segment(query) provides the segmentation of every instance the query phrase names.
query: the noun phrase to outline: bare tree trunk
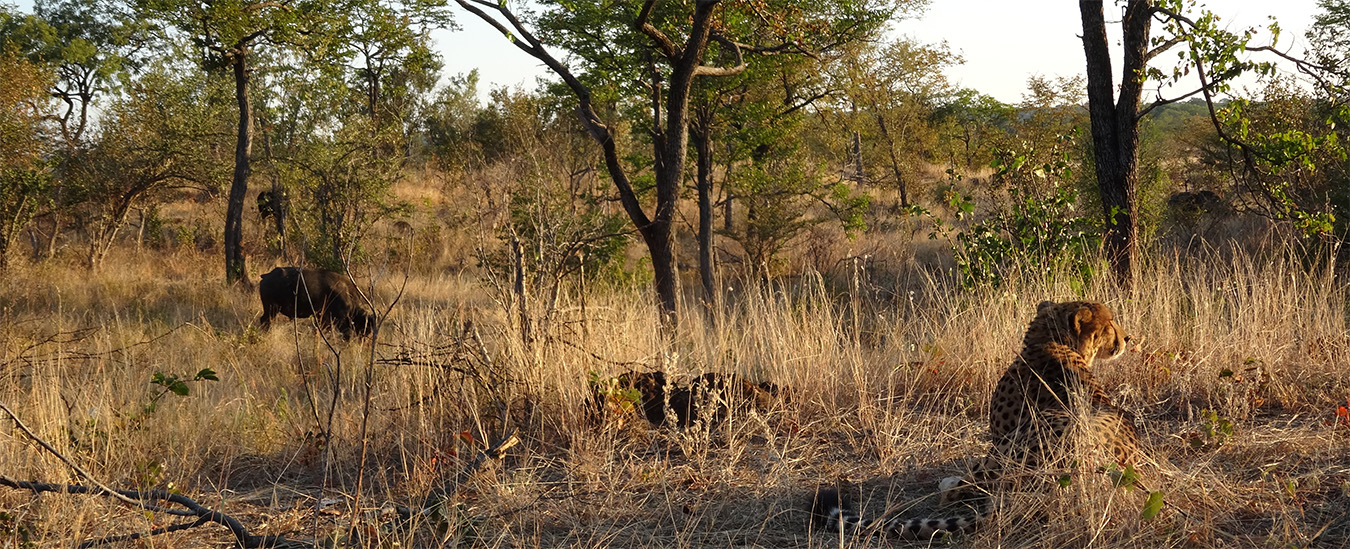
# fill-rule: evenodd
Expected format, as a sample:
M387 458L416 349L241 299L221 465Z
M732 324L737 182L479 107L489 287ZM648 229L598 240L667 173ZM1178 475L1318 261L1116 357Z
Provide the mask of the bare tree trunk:
M701 123L695 133L696 169L699 211L698 245L699 253L699 271L704 293L704 306L711 322L717 298L713 273L713 258L711 250L712 236L712 214L713 206L711 201L712 185L712 145L711 132L706 123Z
M1129 0L1122 23L1124 54L1119 98L1113 101L1113 87L1110 53L1101 0L1079 0L1083 28L1083 39L1087 68L1089 109L1097 177L1106 223L1105 248L1114 270L1123 284L1131 284L1138 253L1137 244L1136 205L1138 150L1139 139L1138 115L1149 37L1150 18L1154 0Z
M53 205L51 215L52 230L47 240L46 247L45 257L50 258L54 257L56 250L58 237L61 226L61 220L60 211L63 194L63 183L58 183L57 187L54 191Z
M232 284L245 277L245 268L242 244L242 215L245 197L247 193L252 141L252 128L251 107L249 97L249 78L247 62L248 46L240 43L236 48L236 56L234 60L234 68L239 119L234 174L228 197L224 234L225 271L227 285Z
M513 260L514 275L513 280L513 293L517 310L521 333L521 341L527 350L531 342L531 327L527 297L524 280L525 276L523 262L523 254L519 239L513 236L511 243L511 249Z
M274 225L278 235L278 246L284 262L289 262L289 259L285 244L285 221L287 213L288 204L285 200L279 177L274 176L272 179L271 189L273 205L273 216Z
M146 208L138 208L139 220L139 224L137 229L136 244L136 249L138 253L142 251L144 240L144 235L147 216L146 215Z
M28 213L27 209L31 204L31 199L21 195L17 199L17 204L12 203L4 206L9 206L13 208L13 213L0 220L0 273L4 273L9 265L9 253L14 237L19 233L21 222L27 218Z
M878 127L883 137L886 141L888 154L891 162L891 166L896 182L896 186L900 194L900 203L902 207L908 207L907 183L903 176L896 150L894 140L890 133L884 117L877 109L874 103L873 110Z
M735 196L730 186L733 163L732 155L729 152L724 169L723 178L723 188L725 192L725 196L723 204L723 230L729 233L734 230L733 208L733 204Z
M373 133L377 133L379 118L377 110L380 93L379 80L379 75L371 65L369 57L367 57L366 64L366 74L368 82L368 90L367 97Z
M8 252L9 252L12 234L16 234L5 230L0 230L0 274L4 273L8 270L9 262Z
M858 188L862 188L864 186L866 178L865 179L863 160L861 154L861 142L860 133L856 130L852 132L852 143L855 165L854 180Z
M118 233L125 224L133 205L140 193L133 193L120 198L119 202L110 215L103 219L98 228L90 238L90 254L88 260L88 266L90 270L98 270L115 243Z
M654 224L646 231L641 231L652 261L655 288L661 319L661 325L673 333L677 323L677 273L675 267L675 252L673 244L673 231L670 222L659 225Z

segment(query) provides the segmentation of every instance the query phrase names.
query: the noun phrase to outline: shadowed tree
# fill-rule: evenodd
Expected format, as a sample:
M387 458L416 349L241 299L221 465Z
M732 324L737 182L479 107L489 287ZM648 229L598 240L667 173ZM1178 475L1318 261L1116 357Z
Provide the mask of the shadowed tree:
M1194 0L1123 0L1119 93L1113 81L1111 52L1102 0L1079 0L1086 62L1087 90L1097 182L1106 221L1105 250L1120 281L1130 283L1138 254L1137 202L1140 120L1155 107L1200 95L1206 102L1211 120L1220 137L1240 155L1246 172L1257 174L1307 159L1312 150L1336 146L1335 140L1317 140L1303 132L1286 132L1263 135L1248 133L1240 101L1226 108L1216 99L1230 90L1232 80L1244 74L1271 75L1277 70L1273 62L1248 60L1243 54L1261 52L1288 60L1301 72L1319 80L1326 68L1291 57L1273 47L1281 29L1273 21L1268 28L1272 44L1254 47L1255 28L1236 33L1228 31L1212 12L1194 9ZM1297 219L1305 228L1323 225L1317 214L1306 214L1284 193L1284 183L1267 181L1253 189L1258 198L1279 202L1283 216ZM1172 85L1188 79L1192 72L1199 81L1195 88L1164 99L1160 93L1154 102L1140 108L1146 80ZM1153 59L1177 46L1184 46L1179 61L1169 73L1149 65ZM1155 18L1165 29L1159 37L1150 33ZM1290 154L1292 148L1302 152Z
M399 2L376 0L356 0L350 4L342 34L345 47L353 57L354 72L365 99L365 109L376 129L392 121L407 122L410 99L424 95L433 89L442 64L439 57L432 49L429 33L432 28L455 28L447 7L448 0L414 0Z
M321 0L300 2L265 0L223 0L208 2L184 0L140 0L139 7L145 17L165 22L190 38L199 55L201 65L208 70L229 70L233 73L238 117L234 170L228 198L224 231L225 281L230 285L246 276L242 237L242 217L251 169L254 124L251 100L251 82L258 49L291 43L303 36L313 40L323 37L321 15L328 11Z
M936 110L935 116L942 125L942 139L945 151L954 170L963 175L967 170L984 168L992 161L992 154L998 136L1014 117L1016 112L1013 107L972 89L962 88L950 95Z
M703 289L702 302L706 311L712 313L717 300L713 270L713 188L714 166L720 163L723 195L724 235L734 235L733 201L756 198L738 195L735 174L741 173L737 166L753 160L753 150L765 156L778 139L795 135L799 121L806 109L835 92L823 75L826 61L821 56L835 56L834 48L841 44L828 44L814 55L780 55L758 60L740 74L730 78L702 79L695 83L691 96L691 141L695 159L694 180L698 203L697 237L699 274ZM773 199L791 200L798 197L782 193ZM775 148L774 153L786 151L788 147Z
M901 206L909 206L914 167L927 160L936 147L937 133L930 123L939 100L951 91L942 70L963 61L943 44L927 45L905 40L857 50L840 61L836 75L845 91L840 96L843 101L835 110L846 118L845 125L859 134L855 154L864 167L864 173L875 172L865 178L870 183L886 180L898 191ZM866 170L866 166L879 164L878 169Z

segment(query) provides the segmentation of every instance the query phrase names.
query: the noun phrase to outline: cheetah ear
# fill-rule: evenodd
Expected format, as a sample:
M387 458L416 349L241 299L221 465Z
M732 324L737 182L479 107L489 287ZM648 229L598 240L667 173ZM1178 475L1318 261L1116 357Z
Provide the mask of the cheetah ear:
M1078 336L1083 336L1086 325L1092 322L1094 314L1091 308L1085 306L1080 308L1074 313L1072 321L1073 332Z

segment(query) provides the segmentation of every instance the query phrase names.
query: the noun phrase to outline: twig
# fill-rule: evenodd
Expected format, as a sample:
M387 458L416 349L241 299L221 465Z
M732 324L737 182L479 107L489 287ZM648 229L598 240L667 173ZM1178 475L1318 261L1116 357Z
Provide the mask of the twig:
M636 366L647 366L648 364L642 361L618 361L607 358L568 340L560 338L550 338L555 340L589 355L594 359L599 361L608 363L617 366L625 366L629 367Z
M184 530L196 527L210 521L205 517L200 517L195 522L183 523L153 529L147 532L137 532L129 534L110 536L86 541L77 546L79 549L83 549L100 545L125 541L131 541L160 534Z
M350 532L358 528L361 518L359 511L367 462L369 443L368 430L374 381L376 347L381 326L403 296L406 289L409 277L405 269L402 283L396 296L381 315L377 315L373 321L374 325L371 331L365 374L360 433L361 447L359 462L356 475L357 481L352 507L353 511L353 518ZM367 307L375 314L379 312L371 298L374 294L375 279L371 281L371 291L369 295L361 291L349 271L348 277Z
M8 406L0 401L0 407L14 422L17 428L21 430L25 435L51 454L56 457L80 475L94 484L101 492L129 505L143 507L145 503L133 499L116 491L100 482L87 471L67 458L26 426Z
M253 536L237 519L225 514L202 506L187 496L156 490L141 491L111 489L62 454L28 428L4 403L0 401L0 408L12 419L19 430L45 450L92 483L93 487L71 484L58 484L17 480L0 474L0 485L30 491L35 494L47 492L77 494L105 495L136 508L175 516L196 517L195 521L155 529L145 532L99 538L86 541L78 546L83 548L121 541L128 541L170 532L189 529L210 522L228 527L239 545L246 548L278 547L286 541L280 536ZM187 509L175 509L153 504L148 501L163 501L182 506Z
M443 484L430 492L424 502L422 512L432 512L440 506L450 495L456 491L456 487L465 483L479 469L490 460L499 460L505 455L505 451L519 443L518 430L513 428L486 449L478 453L473 460L454 478L452 482Z
M101 327L91 327L53 333L42 340L29 345L20 351L14 361L0 363L0 369L16 361L21 361L26 364L52 360L91 360L110 356L138 347L145 346L160 340L191 324L190 322L184 322L163 333L148 339L106 351L98 352L60 351L51 354L39 356L28 353L48 344L66 344L80 342L102 329Z

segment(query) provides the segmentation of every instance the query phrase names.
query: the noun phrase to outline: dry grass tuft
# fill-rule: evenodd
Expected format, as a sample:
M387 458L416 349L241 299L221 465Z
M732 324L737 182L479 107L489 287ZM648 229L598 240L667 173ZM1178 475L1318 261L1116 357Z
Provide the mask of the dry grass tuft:
M425 494L456 476L475 451L512 425L524 442L457 488L447 536L478 546L838 546L838 537L808 532L805 507L816 486L842 484L855 491L867 511L931 512L937 479L961 471L966 456L984 453L987 395L1017 349L1037 301L1081 296L1107 302L1139 348L1097 369L1116 401L1138 415L1156 464L1143 469L1146 487L1164 492L1168 507L1153 521L1139 517L1147 491L1113 488L1103 475L1084 474L1067 489L1008 491L990 524L956 543L980 546L1337 546L1350 537L1350 425L1338 424L1335 411L1350 395L1350 350L1346 287L1330 268L1310 268L1294 253L1175 259L1153 263L1130 292L1103 276L1082 285L1065 276L1052 283L1016 281L1001 291L963 292L922 269L902 269L890 279L864 269L804 277L769 288L739 281L712 322L690 300L678 337L665 342L651 324L656 315L644 288L563 292L551 313L531 309L529 338L507 296L469 274L414 273L375 346L324 339L305 321L257 331L257 295L218 286L215 261L178 251L172 257L150 253L95 274L57 264L19 267L0 283L0 397L54 446L114 486L181 490L265 533L325 538L349 522L358 480L368 366L371 398L360 512L372 517L382 505L420 505ZM595 421L588 379L658 368L684 380L704 372L734 373L789 388L786 400L767 412L744 411L727 423L655 430L638 417ZM0 544L71 545L90 536L144 530L172 522L91 498L45 496L0 492ZM0 469L15 478L76 482L59 462L11 433L0 450ZM431 524L398 531L377 520L364 532L363 543L435 544ZM191 381L185 397L149 383L156 372L190 378L203 367L217 371L221 381ZM217 546L227 535L207 528L162 538L166 546ZM402 282L399 274L375 279L377 303L390 303ZM319 497L333 500L322 514L313 511ZM855 538L845 545L879 544Z

